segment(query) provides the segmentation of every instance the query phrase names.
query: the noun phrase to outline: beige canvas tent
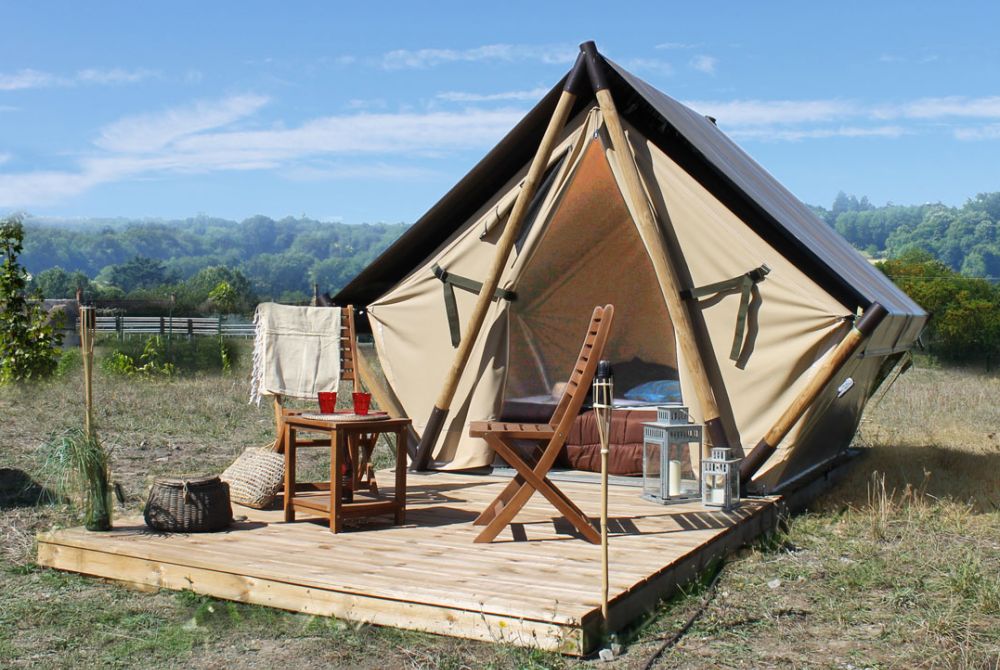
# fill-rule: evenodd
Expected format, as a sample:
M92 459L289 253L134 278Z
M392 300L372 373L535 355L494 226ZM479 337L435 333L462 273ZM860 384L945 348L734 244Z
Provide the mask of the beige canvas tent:
M608 60L607 87L617 104L629 149L615 152L606 116L590 88L579 94L550 156L473 347L439 438L433 443L432 466L443 470L487 466L494 458L483 442L468 436L468 422L538 409L541 415L569 372L594 304L615 304L616 321L606 353L615 365L621 398L656 402L658 393L679 394L698 419L704 411L692 382L693 361L686 359L652 264L653 245L669 249L674 272L684 288L699 350L729 445L749 453L794 401L860 313L879 302L888 312L873 334L834 376L755 476L756 490L773 490L806 474L843 451L854 434L865 403L903 353L913 345L927 317L924 312L727 137L714 122L661 93ZM557 85L479 164L405 234L333 299L339 304L364 305L384 374L419 435L424 430L477 296L476 290L496 255L495 248L523 184L532 157L566 80ZM623 196L623 161L632 161L642 182L644 202ZM651 208L659 230L654 239L639 234L636 206Z

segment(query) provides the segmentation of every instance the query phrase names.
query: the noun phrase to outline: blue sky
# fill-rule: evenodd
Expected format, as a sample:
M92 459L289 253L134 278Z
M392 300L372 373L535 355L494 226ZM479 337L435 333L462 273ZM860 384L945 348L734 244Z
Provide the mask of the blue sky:
M616 10L607 2L240 3L0 2L0 210L59 217L184 217L201 213L229 218L298 215L349 222L414 221L467 172L570 67L580 41L593 38L602 52L673 97L718 118L719 126L806 203L829 205L839 189L880 203L961 202L978 192L1000 190L1000 4L983 2L803 2L622 3Z

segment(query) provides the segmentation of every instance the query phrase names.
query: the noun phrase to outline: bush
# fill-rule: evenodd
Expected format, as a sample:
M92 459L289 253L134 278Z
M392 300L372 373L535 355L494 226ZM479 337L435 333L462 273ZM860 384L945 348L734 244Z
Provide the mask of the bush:
M82 365L82 357L79 349L68 349L63 351L59 357L55 373L57 376L62 377L79 369Z
M187 373L206 372L230 372L238 361L239 349L237 344L229 340L211 337L196 337L190 340L182 337L169 338L155 335L150 337L129 339L122 341L113 340L110 349L99 364L105 372L122 375L161 376L169 376L179 372Z
M17 259L23 248L23 225L17 217L0 221L0 385L20 381L49 376L56 371L61 333L54 330L43 308L40 293L29 295L28 288L31 277Z
M954 271L925 252L912 251L899 258L881 262L877 266L922 307L930 313L932 318L923 336L930 353L948 361L985 361L988 370L1000 354L1000 287L984 279L965 277Z

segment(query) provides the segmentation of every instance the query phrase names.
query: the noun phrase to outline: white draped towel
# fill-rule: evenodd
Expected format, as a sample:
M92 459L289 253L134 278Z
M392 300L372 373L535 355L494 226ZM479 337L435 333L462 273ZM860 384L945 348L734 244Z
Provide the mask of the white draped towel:
M250 401L258 403L263 395L279 395L300 398L315 399L318 391L337 391L340 381L341 309L328 307L290 306L273 303L261 303L254 314L255 333Z

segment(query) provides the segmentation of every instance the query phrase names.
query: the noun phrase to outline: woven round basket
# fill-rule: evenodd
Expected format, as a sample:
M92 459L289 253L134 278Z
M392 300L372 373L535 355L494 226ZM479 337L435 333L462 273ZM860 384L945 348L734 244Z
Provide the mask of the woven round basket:
M246 449L221 475L221 479L229 485L231 502L258 509L263 509L270 506L283 485L285 468L283 455L264 448L251 447Z
M230 525L233 517L228 485L217 476L181 478L159 478L154 481L144 512L145 523L152 529L167 532L207 532L220 530Z

